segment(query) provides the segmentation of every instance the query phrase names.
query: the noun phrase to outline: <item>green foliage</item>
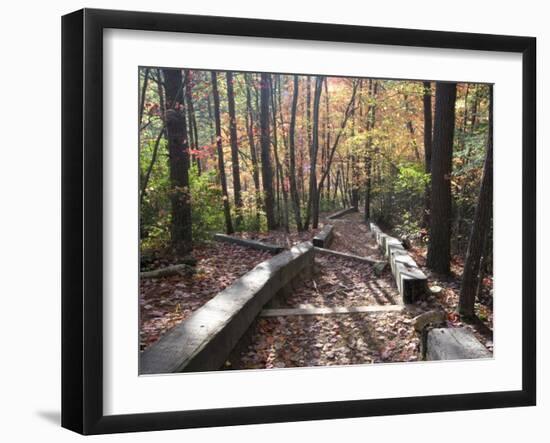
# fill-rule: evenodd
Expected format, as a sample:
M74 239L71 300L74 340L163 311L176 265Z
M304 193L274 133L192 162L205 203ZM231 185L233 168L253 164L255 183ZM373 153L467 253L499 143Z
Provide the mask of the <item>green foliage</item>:
M171 208L169 171L165 156L159 156L153 168L141 209L140 216L142 249L160 249L168 246L170 239ZM206 171L199 175L194 165L189 171L189 177L192 205L192 221L193 237L195 241L203 241L209 239L214 232L223 231L224 226L223 212L219 210L223 205L221 191L216 183L216 176L215 171ZM141 153L140 164L143 178L151 160L149 147L146 143ZM164 139L161 143L162 153L166 148Z
M140 211L140 227L142 247L146 249L155 249L164 247L168 244L170 237L170 201L169 197L170 185L167 161L160 161L163 157L162 153L166 152L166 140L162 139L159 145L157 159L152 168L145 195L143 199ZM140 153L140 190L143 185L144 180L152 160L155 141L155 137L151 136L143 141Z
M397 235L401 237L405 237L409 238L417 236L421 228L419 221L417 218L417 216L406 210L401 216L400 222L395 226L394 230Z
M214 170L204 171L200 176L194 164L189 171L189 178L191 193L192 221L193 239L198 242L210 239L213 233L224 231L224 224L223 211L219 210L223 207L223 199L221 191L216 182L216 174Z
M241 195L243 203L242 214L242 221L240 230L245 231L260 231L266 228L262 222L265 222L264 212L260 209L256 210L256 204L259 200L261 203L262 196L257 196L255 190L251 190L249 191L242 191Z
M398 176L396 183L396 191L406 193L410 195L419 195L424 193L425 188L430 181L430 175L425 172L423 164L415 163L408 163L400 165Z

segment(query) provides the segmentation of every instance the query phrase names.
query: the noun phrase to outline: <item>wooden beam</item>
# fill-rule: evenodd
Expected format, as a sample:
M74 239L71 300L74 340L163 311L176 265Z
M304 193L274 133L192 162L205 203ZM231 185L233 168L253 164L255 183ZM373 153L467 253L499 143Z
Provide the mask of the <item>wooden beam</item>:
M372 264L379 264L386 263L385 261L381 260L374 259L369 257L364 257L351 254L333 250L328 249L319 247L314 247L315 252L318 252L338 256L344 258L356 260Z
M221 242L225 242L260 250L264 250L272 253L277 254L285 250L285 248L280 246L253 240L244 239L223 234L218 233L214 235L214 240Z
M399 312L405 309L405 305L370 305L368 306L342 307L324 307L290 308L268 309L264 309L260 314L261 317L287 316L312 315L336 315L347 314L366 313L389 312Z

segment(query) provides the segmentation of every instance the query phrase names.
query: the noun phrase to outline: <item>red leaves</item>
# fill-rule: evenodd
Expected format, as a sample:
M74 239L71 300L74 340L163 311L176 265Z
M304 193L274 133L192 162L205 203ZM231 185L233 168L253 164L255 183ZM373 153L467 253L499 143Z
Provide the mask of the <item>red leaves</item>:
M447 315L448 320L453 323L458 322L460 319L460 315L456 312L452 311L454 312L449 312Z
M190 148L186 149L189 154L194 156L199 159L205 159L210 158L213 154L216 148L213 146L208 145L204 145L199 147L196 149Z

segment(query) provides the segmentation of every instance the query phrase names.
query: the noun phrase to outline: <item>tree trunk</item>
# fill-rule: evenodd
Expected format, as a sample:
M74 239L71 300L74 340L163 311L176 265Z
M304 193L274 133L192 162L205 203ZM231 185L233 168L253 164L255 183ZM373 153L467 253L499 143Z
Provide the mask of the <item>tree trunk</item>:
M468 104L469 88L469 84L466 84L466 90L464 100L464 110L462 123L461 134L460 145L461 143L461 149L463 150L465 146L465 138L467 130L468 116Z
M335 183L334 188L334 192L332 200L333 204L335 203L337 198L337 194L340 177L340 169L338 169L337 172L336 177L334 181Z
M165 116L169 155L171 190L171 238L174 249L177 254L182 255L189 253L192 249L191 201L188 172L189 166L189 152L187 127L182 105L183 99L182 87L183 81L181 69L163 69L167 107Z
M286 231L290 233L289 218L289 186L287 186L288 181L284 179L283 175L288 176L289 160L287 137L285 133L285 128L282 103L282 92L283 86L286 90L286 85L281 86L281 76L277 75L277 92L278 90L277 98L281 130L284 150L283 157L283 161L280 162L281 168L280 166L281 181L283 193L284 214L283 215L284 226Z
M351 206L358 209L360 201L360 179L361 177L359 163L359 153L356 147L353 146L350 158L352 174L351 183ZM360 129L363 118L363 79L359 79L358 94L359 95L358 102L358 116L357 120ZM353 111L353 117L352 136L355 136L355 111Z
M423 100L424 116L424 143L425 165L425 172L430 175L431 171L432 141L432 101L431 82L423 82L424 90ZM423 227L428 230L430 223L430 205L431 201L430 190L430 184L426 184L425 188L424 205Z
M261 206L261 194L259 172L254 134L255 122L256 120L254 116L252 105L250 89L250 81L247 73L245 74L246 90L247 116L247 133L249 142L250 154L252 166L252 172L255 190L256 200L256 207L257 221L259 225L259 213Z
M312 209L318 205L317 184L316 169L318 149L319 147L319 109L323 78L322 76L318 76L316 80L313 105L313 116L312 139L310 151L310 169L309 192L304 229L308 230L311 219Z
M431 167L432 176L431 197L431 218L427 265L433 270L442 274L448 274L450 270L451 209L451 181L453 144L455 121L456 83L438 83L436 85L436 96L433 147Z
M330 106L329 102L328 81L326 77L324 82L325 92L325 121L324 154L323 167L321 177L326 176L327 180L322 179L319 185L319 198L322 199L322 190L326 189L327 200L330 193L329 176L330 164L329 157L331 137L330 128L330 115L329 110ZM318 219L319 208L317 208L316 218ZM327 185L324 185L324 181L326 181Z
M242 223L242 206L243 206L241 194L240 172L239 165L239 157L237 133L237 127L233 83L233 77L232 72L228 71L226 72L228 105L228 109L230 124L230 138L232 163L233 183L234 199L236 210L236 229L239 230Z
M218 166L220 182L222 190L222 194L225 220L226 229L226 233L230 234L234 232L232 222L227 187L222 141L221 127L220 108L220 102L217 81L217 75L216 71L211 71L214 107L214 113L216 137L216 141L218 160Z
M307 75L305 79L306 85L306 98L305 102L306 120L306 126L305 124L308 157L307 161L310 162L311 156L312 137L311 126L311 77ZM305 149L300 150L302 159L301 177L302 187L302 201L306 202L306 215L307 213L307 200L309 197L308 193L309 179L305 174L306 165L307 163L305 159ZM307 226L305 229L307 230Z
M415 131L414 125L412 120L410 117L410 113L411 111L408 99L408 95L406 93L404 96L404 104L407 115L409 117L406 125L411 137L411 144L417 161L420 162L421 159L416 140Z
M367 222L371 219L371 202L372 180L372 157L373 159L372 144L373 140L372 133L374 129L376 121L376 99L378 87L378 82L376 81L370 80L369 97L373 102L367 109L367 135L365 163L366 184L365 189L364 216L365 222Z
M194 109L192 94L192 81L193 83L192 75L190 70L185 70L185 92L188 115L189 123L189 131L190 135L191 147L193 150L198 151L198 145L199 147L197 124ZM197 167L197 172L199 176L201 173L201 165L199 157L195 154L194 155L195 163Z
M490 86L489 119L489 125L486 157L480 191L466 257L463 274L461 291L459 301L459 311L462 316L471 317L475 316L474 308L476 293L478 288L480 276L480 265L485 239L489 236L490 230L493 187L493 93L492 86Z
M149 68L145 68L144 78L140 97L139 118L139 128L141 128L143 115L145 104L146 94L148 82L149 74Z
M477 126L478 119L477 118L477 114L479 95L479 90L476 85L473 92L474 100L472 109L471 114L471 119L469 132L473 134ZM471 145L467 147L467 148L464 154L464 163L469 164L471 160ZM465 115L464 126L464 132L466 132L467 124L466 117Z
M289 170L290 189L291 197L297 230L302 231L303 229L300 208L300 200L296 183L295 152L295 136L296 114L299 92L299 78L296 74L294 77L294 86L289 132Z
M472 133L477 129L478 121L477 115L478 111L479 97L479 89L480 88L476 87L474 93L474 100L472 108L470 126L470 132Z
M209 127L210 145L213 146L214 144L215 135L215 131L213 122L214 118L213 117L212 106L211 101L209 93L207 97L207 101L208 121Z
M283 168L282 163L279 158L279 154L278 149L279 149L277 129L277 102L276 98L277 90L277 84L280 91L279 75L275 74L277 80L275 86L273 86L272 77L270 77L270 86L272 109L273 131L273 147L277 178L277 201L278 215L277 224L281 223L287 232L289 232L288 219L288 196L284 185ZM280 196L282 193L282 208L281 205ZM284 133L283 135L283 142L284 140Z
M264 203L268 230L276 229L276 222L274 212L273 179L273 174L270 153L270 137L269 114L270 91L269 90L269 74L261 73L260 98L260 120L261 140L262 177L264 192Z

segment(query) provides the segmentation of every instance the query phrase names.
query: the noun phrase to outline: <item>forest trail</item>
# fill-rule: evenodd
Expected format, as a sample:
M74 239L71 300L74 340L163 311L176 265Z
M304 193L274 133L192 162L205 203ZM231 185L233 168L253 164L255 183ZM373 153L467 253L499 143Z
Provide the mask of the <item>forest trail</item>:
M237 345L226 362L225 369L252 369L416 361L421 360L420 337L414 330L413 319L418 315L433 309L442 309L449 313L448 323L460 327L460 321L452 315L456 307L457 297L453 282L431 281L449 288L438 293L429 292L420 303L404 306L389 267L379 271L374 264L345 257L315 253L313 276L293 283L292 290L274 304L266 306ZM153 344L167 331L183 321L197 309L260 262L271 257L270 253L232 244L213 242L197 250L197 273L191 276L176 276L142 281L140 291L141 323L141 350ZM354 212L332 221L323 216L319 229L301 233L278 230L265 233L240 233L235 236L275 244L288 248L297 243L310 240L326 224L333 225L333 239L328 249L381 261L385 261L372 234L364 221L364 213ZM492 347L492 336L484 337L474 330L478 338ZM413 254L419 255L420 251L414 249Z
M228 368L240 369L361 364L381 362L416 361L420 359L420 341L412 326L412 320L421 310L403 308L392 274L387 266L381 273L376 273L373 264L331 255L316 254L313 276L294 285L292 292L277 303L277 309L265 309L251 327L226 364ZM323 221L334 225L333 238L330 249L361 256L384 260L360 213L352 213L336 220Z

